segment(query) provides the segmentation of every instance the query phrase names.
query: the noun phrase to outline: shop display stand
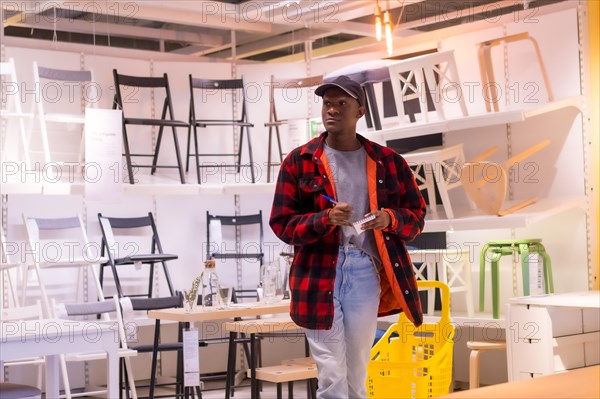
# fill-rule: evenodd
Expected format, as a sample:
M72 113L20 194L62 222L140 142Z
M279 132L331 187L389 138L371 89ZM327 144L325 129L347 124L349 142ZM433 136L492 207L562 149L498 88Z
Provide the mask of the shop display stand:
M513 298L509 301L507 315L507 346L509 381L527 379L560 371L600 364L600 294L597 290L587 292L558 294L545 296Z

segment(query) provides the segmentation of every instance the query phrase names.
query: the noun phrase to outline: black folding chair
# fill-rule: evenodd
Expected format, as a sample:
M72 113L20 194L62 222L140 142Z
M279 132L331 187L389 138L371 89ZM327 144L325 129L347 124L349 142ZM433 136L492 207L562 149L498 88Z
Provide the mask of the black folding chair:
M255 182L254 168L250 129L253 125L248 120L243 79L234 79L218 80L193 78L191 74L189 75L190 93L189 124L188 130L186 164L186 173L189 169L189 157L195 157L198 180L201 184L201 168L226 168L235 167L239 175L242 166L249 166L252 184ZM200 154L198 140L198 128L210 128L213 132L217 131L222 134L223 128L229 126L239 129L239 143L234 153L206 152ZM226 109L229 116L232 109L241 106L241 112L239 117L234 115L220 119L214 117L220 108ZM248 164L242 165L242 149L245 135L247 135L247 143L249 160ZM234 164L229 164L220 163L219 157L234 157ZM200 163L199 157L212 157L214 161L208 164ZM193 130L194 152L191 152L191 136ZM195 96L198 91L201 102L196 103ZM202 107L204 111L197 109L197 107ZM223 108L224 104L229 106Z
M151 371L149 391L149 398L169 397L168 398L187 396L190 392L187 388L183 386L183 360L182 356L183 344L182 340L183 336L183 329L189 327L189 323L178 323L178 340L175 342L163 342L160 338L160 319L156 319L153 340L153 344L133 345L129 345L130 349L134 349L139 353L152 353ZM156 380L157 362L158 352L173 352L178 351L176 391L174 395L173 394L158 396L154 395L156 386L173 385L171 384L157 384ZM183 304L183 298L181 294L168 297L143 298L125 297L120 299L124 315L128 310L135 311L145 311L175 308L181 308ZM199 398L202 398L200 387L195 387L195 391ZM204 341L199 340L199 346L207 346ZM133 322L132 320L128 320L124 317L125 322ZM194 393L192 389L191 393L193 398Z
M232 216L216 215L212 215L207 211L206 215L207 225L207 259L236 260L241 260L245 259L257 261L261 267L264 261L264 235L262 217L262 210L257 214ZM242 237L242 230L239 233L241 243L252 243L252 246L242 246L242 252L233 251L229 251L222 247L223 242L214 242L216 238L211 236L211 229L210 224L216 222L220 223L221 227L232 229L258 228L258 237L254 236L248 240L248 236ZM250 352L248 347L249 339L243 335L239 337L235 333L231 333L229 338L227 388L230 395L233 389L232 373L236 371L229 368L235 367L235 346L238 344L243 344L245 355L249 362L250 358ZM237 303L245 299L253 301L257 301L258 297L256 289L240 289L233 292L233 302Z
M206 214L207 226L207 259L253 259L258 261L262 267L264 260L264 235L262 217L262 210L257 214L231 216L217 215L211 215L207 210ZM226 249L220 246L224 243L214 242L214 237L211 237L210 230L210 226L213 221L218 221L222 226L241 229L245 226L249 226L256 225L259 230L258 243L253 239L244 241L258 244L256 251L247 251L248 247L243 248L243 252L231 251L222 251Z
M140 264L145 264L150 266L148 284L148 290L147 294L127 295L130 296L141 296L152 297L154 278L154 267L156 263L160 263L162 267L170 294L171 296L175 294L167 266L167 261L178 259L178 255L164 253L160 241L152 213L149 212L147 216L126 218L106 217L99 213L98 216L100 223L102 233L101 256L105 254L108 258L108 262L101 264L99 279L101 287L103 287L104 270L106 266L111 268L118 296L123 297L124 295L118 272L117 266ZM130 231L134 229L141 231L150 229L151 234L150 253L131 253L122 257L114 256L122 250L131 252L131 249L123 248L115 238L115 230Z
M162 77L141 77L118 74L115 68L113 72L115 87L115 97L113 107L123 110L123 141L130 185L135 183L133 168L132 157L152 157L152 164L136 164L135 168L151 168L151 174L154 174L157 168L178 168L181 182L185 184L185 180L176 129L180 127L188 127L188 123L174 119L174 114L168 79L166 72ZM128 116L123 104L129 103L140 103L138 96L143 93L150 95L150 90L138 90L142 89L152 89L156 96L159 88L164 89L164 100L160 119ZM153 153L131 153L127 130L128 125L149 126L158 126L159 128L155 149ZM177 165L158 165L158 159L164 127L171 128L173 137ZM121 90L122 86L136 90L125 97Z

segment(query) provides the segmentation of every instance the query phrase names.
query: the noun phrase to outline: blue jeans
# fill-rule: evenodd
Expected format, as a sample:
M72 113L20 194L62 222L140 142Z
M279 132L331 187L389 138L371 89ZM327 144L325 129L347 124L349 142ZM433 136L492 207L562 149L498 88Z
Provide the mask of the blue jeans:
M318 369L318 383L317 398L323 399L366 398L366 389L367 365L369 361L370 351L376 331L380 289L379 273L368 255L354 246L341 246L339 250L334 288L334 316L333 325L330 330L305 330L310 349Z

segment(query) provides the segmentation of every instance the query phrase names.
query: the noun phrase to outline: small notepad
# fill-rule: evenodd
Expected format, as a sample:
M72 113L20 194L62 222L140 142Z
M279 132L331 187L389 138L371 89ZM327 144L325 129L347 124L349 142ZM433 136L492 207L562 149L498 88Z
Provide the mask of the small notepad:
M363 232L363 230L361 228L362 224L375 219L375 215L370 215L366 217L353 222L353 225L358 234L364 233Z

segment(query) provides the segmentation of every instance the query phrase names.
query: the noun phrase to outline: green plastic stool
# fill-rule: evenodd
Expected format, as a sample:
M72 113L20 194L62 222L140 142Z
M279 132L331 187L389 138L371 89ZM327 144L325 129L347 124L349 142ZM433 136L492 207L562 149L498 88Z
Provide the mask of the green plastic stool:
M491 262L493 319L499 319L499 262L502 256L513 255L515 252L520 254L523 280L523 289L525 297L530 294L529 287L529 253L537 253L543 258L544 285L545 293L554 293L551 264L551 260L544 247L541 243L541 239L524 239L522 240L509 240L491 241L485 244L480 254L480 278L479 311L484 312L485 284L485 267L488 252L491 253L490 262Z

